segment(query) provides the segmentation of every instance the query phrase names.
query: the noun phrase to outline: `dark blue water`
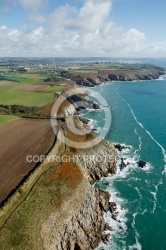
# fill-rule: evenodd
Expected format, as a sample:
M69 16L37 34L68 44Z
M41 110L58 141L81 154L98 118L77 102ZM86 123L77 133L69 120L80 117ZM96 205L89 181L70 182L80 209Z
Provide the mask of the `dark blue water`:
M108 189L112 195L111 199L119 204L119 219L121 223L114 222L108 212L105 219L110 222L114 230L112 239L107 246L101 246L105 249L120 249L166 250L166 171L165 173L166 159L165 150L166 148L166 80L157 80L155 81L129 82L116 82L101 86L95 87L95 91L99 92L107 101L112 108L112 120L111 129L108 133L106 139L110 140L114 142L118 142L130 145L131 149L122 153L123 157L130 163L126 170L117 173L115 177L104 178L110 183ZM100 112L90 112L87 116L97 121L97 126L102 128L104 121L104 113ZM135 163L140 159L147 161L147 167L143 170L137 167Z

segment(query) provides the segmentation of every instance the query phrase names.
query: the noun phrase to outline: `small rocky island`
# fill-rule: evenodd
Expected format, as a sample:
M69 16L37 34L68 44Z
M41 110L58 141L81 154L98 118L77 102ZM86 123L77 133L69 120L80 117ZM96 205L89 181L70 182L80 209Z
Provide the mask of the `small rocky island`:
M160 76L165 74L166 69L162 67L152 65L148 64L115 64L111 63L109 64L103 63L101 64L77 65L77 67L72 67L65 71L61 71L61 76L73 81L78 85L92 87L96 85L99 85L104 82L115 81L128 81L145 80L149 80L158 79Z

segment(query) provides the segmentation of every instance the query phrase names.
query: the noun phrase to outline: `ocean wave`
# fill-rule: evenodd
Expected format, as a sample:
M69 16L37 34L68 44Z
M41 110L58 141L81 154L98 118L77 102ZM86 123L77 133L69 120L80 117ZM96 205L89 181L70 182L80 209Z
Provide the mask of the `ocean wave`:
M152 191L150 192L152 195L154 200L153 201L154 206L153 204L152 214L153 213L154 213L156 209L157 203L158 205L157 195L158 191L158 187L163 184L162 180L161 178L157 185L154 185L154 187L155 191L153 193Z
M129 246L129 250L142 250L142 247L139 241L138 240L138 236L135 237L136 243L133 245Z
M141 200L142 198L141 192L139 191L138 187L135 187L136 192L137 191L139 199Z
M114 220L110 212L105 213L104 218L107 223L112 227L113 231L110 232L112 237L109 243L106 245L102 242L96 250L102 250L100 249L111 250L109 249L116 250L127 249L125 243L126 245L126 237L128 232L126 222L127 224L127 215L128 211L126 207L127 200L123 199L118 192L114 187L114 181L120 181L129 176L132 171L137 171L148 170L152 167L150 163L147 163L147 166L143 169L138 167L138 161L140 158L140 154L136 153L132 145L128 145L124 143L122 146L126 147L126 149L119 152L118 151L117 172L115 175L102 178L101 182L102 181L106 181L109 185L106 189L111 195L110 202L115 202L117 205L116 212L117 210L117 220ZM136 211L133 215L133 220L131 224L134 230L135 234L136 243L127 247L130 249L142 249L141 245L139 242L139 235L135 228L135 219L138 214L143 214L148 211L144 210L145 211ZM128 164L123 170L120 169L121 159L123 157L125 163ZM138 198L135 200L141 200L142 196L140 191L137 186L135 188L138 194ZM135 181L139 181L142 179L135 177L131 177L127 180L128 184L131 180ZM120 239L120 243L118 242Z
M138 214L138 212L136 212L131 216L133 217L133 221L132 221L131 225L133 228L134 230L135 228L135 221L136 217Z
M163 80L161 81L166 80L166 74L163 74L165 75L161 75L158 79L155 80Z
M166 175L166 165L164 165L164 168L162 172L162 175Z
M95 249L98 250L104 249L107 250L111 250L109 249L116 250L120 249L115 242L115 240L117 237L121 238L121 240L126 236L127 228L126 223L127 221L126 214L128 211L125 207L125 200L120 197L120 195L115 188L114 189L112 183L111 185L112 180L111 177L107 177L103 179L106 179L107 181L110 179L109 187L106 190L111 194L110 201L111 202L115 202L116 204L116 211L117 217L116 215L116 220L112 218L112 216L111 212L108 212L104 214L104 218L106 222L110 225L113 230L113 231L110 232L112 237L112 238L108 244L104 244L102 241L101 244ZM110 231L105 231L105 233L108 233ZM124 244L125 246L125 242L124 240Z
M154 138L150 132L146 129L145 128L141 122L139 122L136 116L129 103L127 103L125 99L122 98L122 99L128 106L129 107L132 114L134 118L137 123L149 136L159 147L161 150L163 155L163 159L166 164L166 152L162 145Z
M87 119L89 120L87 125L89 125L87 126L91 129L94 129L97 124L97 121L93 119Z
M132 181L141 181L141 179L140 178L132 177L128 179L127 182Z
M149 211L146 209L143 210L145 211L139 213L142 215L143 215L147 212Z
M140 154L138 154L138 150L134 150L134 149L131 145L121 144L123 146L127 148L125 149L120 152L118 152L119 159L118 160L118 168L117 175L118 175L125 178L130 172L130 170L139 170L137 169L148 172L152 170L153 169L153 165L147 161L146 164L143 169L138 166L138 162L139 162L141 158ZM125 167L122 172L120 169L121 163L121 157L126 165L126 169ZM114 143L117 144L119 143Z
M138 137L139 142L138 149L136 150L135 151L136 154L138 152L141 151L142 145L142 139L140 135L138 133L135 127L134 131L135 133Z

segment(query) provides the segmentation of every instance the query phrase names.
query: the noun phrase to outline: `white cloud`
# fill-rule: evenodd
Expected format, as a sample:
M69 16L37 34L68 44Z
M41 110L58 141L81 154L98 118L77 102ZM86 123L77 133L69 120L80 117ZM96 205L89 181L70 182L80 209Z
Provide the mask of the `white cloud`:
M70 20L71 26L75 27L77 29L83 29L89 31L94 31L94 29L97 29L101 27L109 14L111 9L111 1L107 0L103 1L99 0L88 0L90 1L85 1L85 3L81 9L78 12L76 16L73 20Z
M43 14L42 15L42 10L43 10L45 6L47 6L49 0L13 0L18 3L19 3L28 14L28 19L37 23L41 23L45 21L45 18Z
M17 1L22 5L25 10L30 11L38 11L45 6L48 2L48 0L15 0Z
M20 31L15 29L12 30L5 26L0 26L0 48L1 54L6 55L45 56L124 56L151 56L166 55L166 44L155 44L150 45L146 44L146 38L145 34L135 28L131 28L127 30L121 27L117 27L116 24L111 21L110 16L112 4L112 0L84 0L83 5L80 9L67 4L52 11L52 13L45 17L42 16L40 11L47 2L47 0L14 0L19 2L28 11L29 15L34 21L35 23L42 22L42 24L31 30Z

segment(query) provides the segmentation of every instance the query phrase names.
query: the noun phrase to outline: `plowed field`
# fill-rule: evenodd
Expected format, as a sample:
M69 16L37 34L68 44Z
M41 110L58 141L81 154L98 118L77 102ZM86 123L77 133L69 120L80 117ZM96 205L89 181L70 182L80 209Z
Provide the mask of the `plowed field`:
M5 200L7 196L11 193L25 176L34 168L36 164L34 161L28 163L26 159L28 155L36 156L34 155L46 155L47 153L53 145L55 136L52 130L51 125L49 120L40 120L20 119L0 126L0 203Z

